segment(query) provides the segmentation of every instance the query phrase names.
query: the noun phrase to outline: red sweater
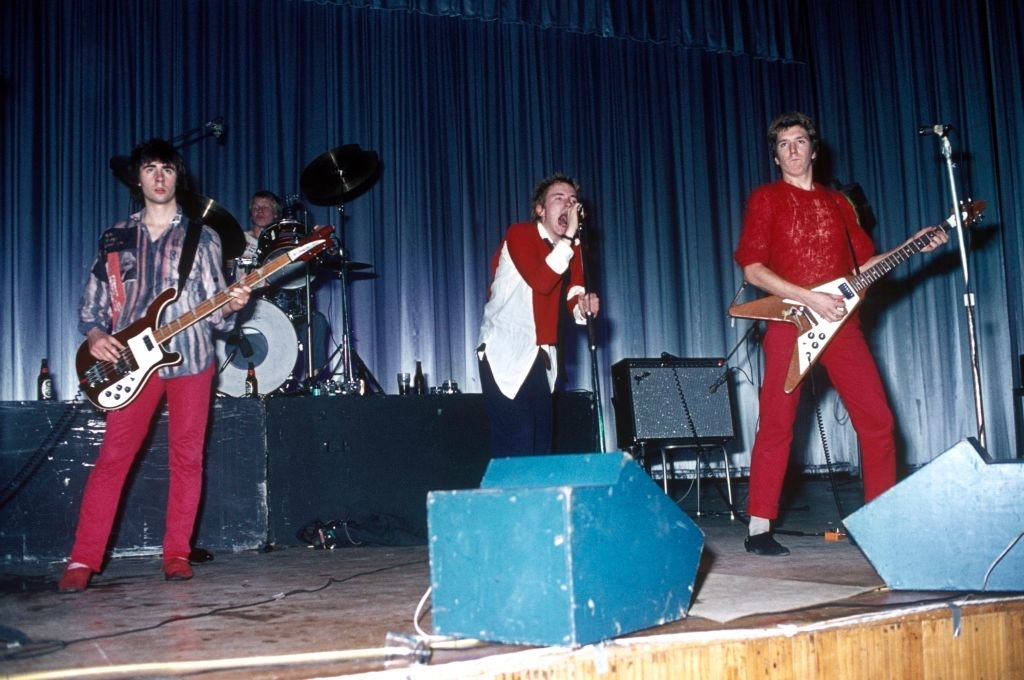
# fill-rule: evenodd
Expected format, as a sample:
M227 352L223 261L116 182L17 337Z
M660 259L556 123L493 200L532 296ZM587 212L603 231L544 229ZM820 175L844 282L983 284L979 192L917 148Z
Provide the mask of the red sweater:
M853 207L843 194L818 184L810 191L795 187L782 180L756 188L749 198L739 242L733 257L741 267L756 263L762 263L781 277L794 284L806 287L829 281L852 272L855 266L869 259L874 252L872 240L858 223ZM850 248L851 241L857 260L855 264Z

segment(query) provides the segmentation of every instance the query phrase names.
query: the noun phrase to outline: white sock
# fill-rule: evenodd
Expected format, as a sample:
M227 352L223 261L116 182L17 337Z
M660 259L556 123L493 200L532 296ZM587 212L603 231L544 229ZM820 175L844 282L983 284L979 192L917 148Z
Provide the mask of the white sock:
M748 527L750 536L766 533L770 531L770 519L753 516L750 516L750 519Z

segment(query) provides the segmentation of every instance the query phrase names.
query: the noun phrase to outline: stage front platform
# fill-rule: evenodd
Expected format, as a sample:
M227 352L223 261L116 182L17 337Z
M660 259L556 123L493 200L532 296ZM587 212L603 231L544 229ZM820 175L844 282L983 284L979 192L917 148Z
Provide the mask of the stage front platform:
M829 524L833 500L827 481L805 481L785 518L784 527L807 535L779 537L794 552L786 558L758 558L743 552L744 525L719 513L696 520L707 539L688 618L579 648L431 640L420 635L434 631L429 598L416 624L417 606L431 584L428 547L354 547L321 550L299 547L217 554L213 561L195 565L196 577L189 582L164 582L158 556L114 558L84 594L60 595L55 590L62 564L0 567L0 638L7 644L0 654L0 674L23 678L199 677L220 680L293 680L344 676L394 680L654 680L770 678L774 680L964 680L1021 678L1024 665L1024 598L1019 594L888 591L856 546L847 541L830 542L812 534ZM688 484L677 484L670 490L687 514L696 509ZM860 490L854 482L839 491L852 506ZM713 493L704 499L705 510L723 511ZM735 489L742 497L747 490L741 481ZM522 565L507 565L516 574Z
M205 488L195 544L209 551L230 552L301 543L296 533L317 520L353 522L379 534L385 545L426 543L426 494L431 490L477 488L489 460L489 431L481 394L410 396L296 396L265 399L218 398L214 403L207 448ZM104 416L85 403L61 402L0 402L0 476L10 497L0 513L0 561L39 563L64 559L70 549L82 491L103 435ZM115 555L144 555L160 551L167 487L167 416L161 416L132 474L112 546ZM561 453L596 451L596 427L590 392L556 394L556 448Z

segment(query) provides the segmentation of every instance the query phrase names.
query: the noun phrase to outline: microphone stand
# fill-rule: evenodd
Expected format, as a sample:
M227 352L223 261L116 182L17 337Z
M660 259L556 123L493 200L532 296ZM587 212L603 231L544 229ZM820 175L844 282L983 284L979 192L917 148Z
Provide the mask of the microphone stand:
M963 300L965 308L973 385L978 436L978 441L983 449L986 445L986 435L982 397L978 347L975 320L975 295L971 289L960 200L958 195L950 142L944 126L936 126L935 131L940 143L941 152L945 159L956 227L957 240L961 261L964 286Z
M605 432L597 355L596 326L595 317L588 311L585 316L591 365L591 378L598 429L599 451L605 453ZM579 217L579 224L576 235L580 242L580 259L585 292L589 293L591 289L589 281L589 268L587 264L587 256L589 252L589 234L583 227L583 216L582 213Z

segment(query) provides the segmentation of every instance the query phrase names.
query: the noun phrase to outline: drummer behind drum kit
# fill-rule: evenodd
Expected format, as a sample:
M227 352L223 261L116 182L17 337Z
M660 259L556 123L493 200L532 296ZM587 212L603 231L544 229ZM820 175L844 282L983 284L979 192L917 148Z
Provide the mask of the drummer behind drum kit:
M300 180L303 195L313 204L334 207L339 212L337 244L309 262L293 262L268 279L266 288L257 292L251 304L236 315L235 331L215 338L218 367L215 387L219 393L239 397L245 395L245 379L249 363L254 365L262 394L365 394L367 390L384 391L352 349L347 292L349 272L372 268L370 264L348 261L344 243L344 205L370 188L378 178L380 167L377 153L351 144L335 148L317 158L303 170ZM191 219L200 219L220 235L225 263L231 263L229 278L236 279L292 248L307 235L307 225L287 215L261 232L254 258L243 258L246 248L245 236L236 219L211 199L189 192L178 192L183 212ZM341 332L339 345L325 361L329 325L323 315L314 310L310 284L318 272L336 273L341 282ZM111 158L110 166L120 181L132 186L125 157ZM341 354L340 372L326 371Z
M344 204L372 187L378 176L379 162L376 152L362 150L358 145L345 145L323 154L305 168L300 179L303 195L315 205L335 207L339 213L338 244L310 262L296 263L284 269L271 279L267 290L261 291L254 305L240 314L235 332L217 341L219 391L233 396L243 396L248 363L253 362L263 393L362 394L369 388L383 390L357 358L351 346L347 292L349 271L369 269L371 265L347 260L344 244ZM326 360L328 325L326 319L312 307L311 282L318 272L336 273L341 281L342 327L339 346ZM261 232L253 263L239 263L240 267L258 266L295 246L308 233L306 224L287 215ZM319 377L340 353L342 361L341 373L330 373L324 381ZM358 374L353 368L358 363Z

